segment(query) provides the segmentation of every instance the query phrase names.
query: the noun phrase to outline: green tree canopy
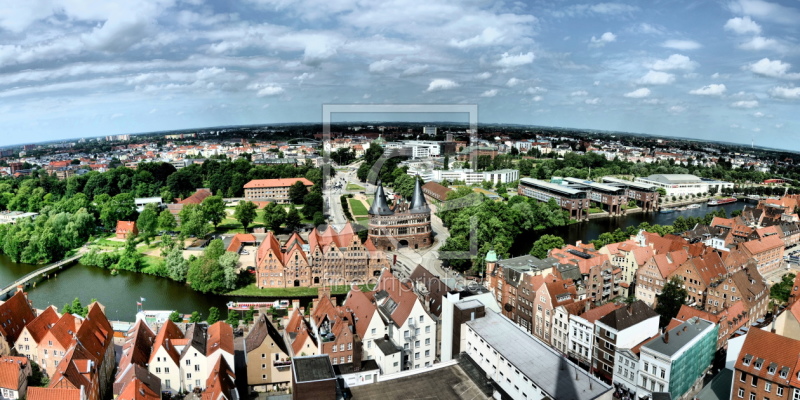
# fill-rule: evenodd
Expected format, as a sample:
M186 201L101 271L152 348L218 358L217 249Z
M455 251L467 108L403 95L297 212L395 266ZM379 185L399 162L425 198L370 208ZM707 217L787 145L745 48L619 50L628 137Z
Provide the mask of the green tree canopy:
M292 204L302 204L305 196L309 193L305 185L302 181L298 180L293 184L289 187L288 194L289 199Z
M172 311L168 317L172 322L179 323L183 322L183 319L181 315L178 311Z
M285 220L286 228L292 231L296 230L301 224L301 218L299 213L295 207L290 207L289 211L286 216Z
M158 224L157 206L151 203L146 205L144 210L140 214L136 222L137 229L147 242L149 243L150 239L156 235Z
M255 203L248 201L240 201L238 205L236 206L234 216L243 226L245 233L251 223L256 219L257 213L257 207Z
M674 318L678 313L682 305L684 304L688 294L686 289L682 288L683 283L679 277L673 276L664 286L661 294L657 295L657 303L655 310L660 316L660 326L664 327L668 325L672 318Z
M158 216L158 225L159 229L167 231L171 231L177 228L177 224L176 219L172 213L168 209L164 209Z
M225 204L222 196L216 195L218 196L210 196L203 200L201 204L201 208L206 220L211 221L215 229L226 217Z
M535 241L531 250L530 254L540 259L543 259L547 257L549 250L556 248L562 248L565 244L563 238L554 235L550 235L546 234L541 236Z
M191 323L197 323L202 322L202 315L197 311L193 311L190 316L189 321Z
M220 312L219 308L213 306L209 308L209 313L208 317L205 321L210 325L212 325L220 320Z

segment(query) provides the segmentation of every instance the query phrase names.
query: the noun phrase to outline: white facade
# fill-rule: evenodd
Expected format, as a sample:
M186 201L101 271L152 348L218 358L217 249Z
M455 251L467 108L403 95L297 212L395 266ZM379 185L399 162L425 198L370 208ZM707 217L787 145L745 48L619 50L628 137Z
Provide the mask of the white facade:
M658 333L659 317L658 315L652 317L620 331L612 328L598 320L596 324L597 327L616 334L616 340L615 344L617 348L631 348Z
M204 388L208 375L209 370L207 357L200 350L191 347L186 353L181 356L180 363L182 385L185 390L191 391L197 387Z
M632 391L636 388L637 373L639 369L639 357L628 349L618 349L615 355L615 369L612 380L615 385L619 384Z
M149 372L155 375L161 380L162 386L162 391L168 391L172 393L178 393L182 388L181 383L181 373L179 365L175 363L164 347L172 345L167 342L162 346L160 346L156 352L151 358L151 362L148 367Z
M436 141L431 141L409 140L410 141L396 142L391 142L386 144L386 149L391 149L410 148L412 157L414 159L426 158L431 157L436 157L440 156L441 152L440 142Z
M401 327L395 327L394 324L389 328L391 338L393 342L399 345L403 348L403 355L405 364L402 369L416 369L431 366L436 358L436 324L432 317L427 313L419 300L416 300L411 312Z
M554 309L554 313L552 329L552 339L551 339L553 347L562 354L567 354L570 347L570 337L569 339L570 327L569 321L570 319L570 315L564 306L559 306Z
M426 171L419 175L426 181L440 182L447 180L451 182L456 181L463 181L466 185L479 184L485 181L490 181L494 184L503 183L509 183L519 179L519 171L514 169L508 169L492 171L485 171L477 172L470 169L457 169L453 170L434 170ZM414 176L420 173L417 171L412 171L409 169L408 174Z
M592 358L594 342L594 324L579 316L573 315L569 317L569 345L568 354L582 362L590 365Z
M653 185L665 189L668 196L681 196L705 194L709 192L716 193L720 193L723 188L733 188L733 183L720 181L710 181L702 180L698 177L692 175L684 174L672 175L674 174L661 174L657 175L652 175L648 177L636 177L633 182L639 182Z

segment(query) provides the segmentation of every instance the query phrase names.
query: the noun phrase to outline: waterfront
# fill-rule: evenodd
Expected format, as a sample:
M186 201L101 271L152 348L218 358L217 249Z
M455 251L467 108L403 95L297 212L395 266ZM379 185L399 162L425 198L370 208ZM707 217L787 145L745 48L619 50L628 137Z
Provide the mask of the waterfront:
M625 229L630 226L637 226L644 221L654 225L671 225L677 217L702 217L711 212L724 209L729 217L734 210L742 210L747 203L740 201L734 203L718 206L708 206L704 203L698 208L668 213L635 213L619 217L601 218L559 227L554 227L539 231L535 231L533 235L524 235L515 242L511 249L512 256L524 255L530 251L534 241L544 234L556 235L564 239L565 243L572 244L579 240L585 243L598 238L603 232L612 232L618 228Z
M207 315L209 306L217 306L223 311L228 301L271 301L280 299L271 297L257 298L238 297L203 294L192 290L185 285L168 279L125 271L121 271L115 277L107 270L78 264L60 272L54 277L37 283L36 288L28 287L29 297L39 309L51 303L60 308L78 296L85 305L91 298L96 298L106 306L107 313L111 319L132 320L136 310L136 301L145 297L144 308L154 310L176 309L182 313L190 313L195 310ZM521 236L512 249L514 255L527 254L533 242L542 234L553 234L563 237L568 244L580 240L587 242L596 238L602 233L646 222L653 224L670 224L679 216L701 217L712 211L725 209L728 215L735 210L741 210L744 205L743 201L718 207L709 207L703 204L700 208L666 214L654 213L638 213L616 218L598 219L535 232L534 236ZM5 256L0 256L0 284L6 285L41 266L13 263ZM305 297L302 302L307 303L310 299Z

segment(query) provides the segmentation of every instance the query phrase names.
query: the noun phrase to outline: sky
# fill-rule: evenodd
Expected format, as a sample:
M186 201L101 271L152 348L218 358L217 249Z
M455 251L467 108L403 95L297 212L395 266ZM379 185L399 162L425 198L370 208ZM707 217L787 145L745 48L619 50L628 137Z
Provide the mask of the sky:
M769 2L761 0L586 2L539 0L525 2L424 0L100 0L0 0L0 146L67 138L228 125L291 122L322 122L322 104L478 104L479 122L587 128L735 142L800 151L800 1Z

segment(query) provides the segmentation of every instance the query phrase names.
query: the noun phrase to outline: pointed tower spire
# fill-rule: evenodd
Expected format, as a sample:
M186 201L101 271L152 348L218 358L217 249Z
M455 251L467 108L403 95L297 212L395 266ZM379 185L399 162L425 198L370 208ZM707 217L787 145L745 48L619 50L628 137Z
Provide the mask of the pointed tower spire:
M368 212L369 215L392 215L393 211L389 208L387 200L382 186L382 182L379 180L377 183L377 187L374 198L373 203Z
M423 194L419 177L417 176L415 179L415 185L409 210L410 213L430 213L430 209L428 206Z

